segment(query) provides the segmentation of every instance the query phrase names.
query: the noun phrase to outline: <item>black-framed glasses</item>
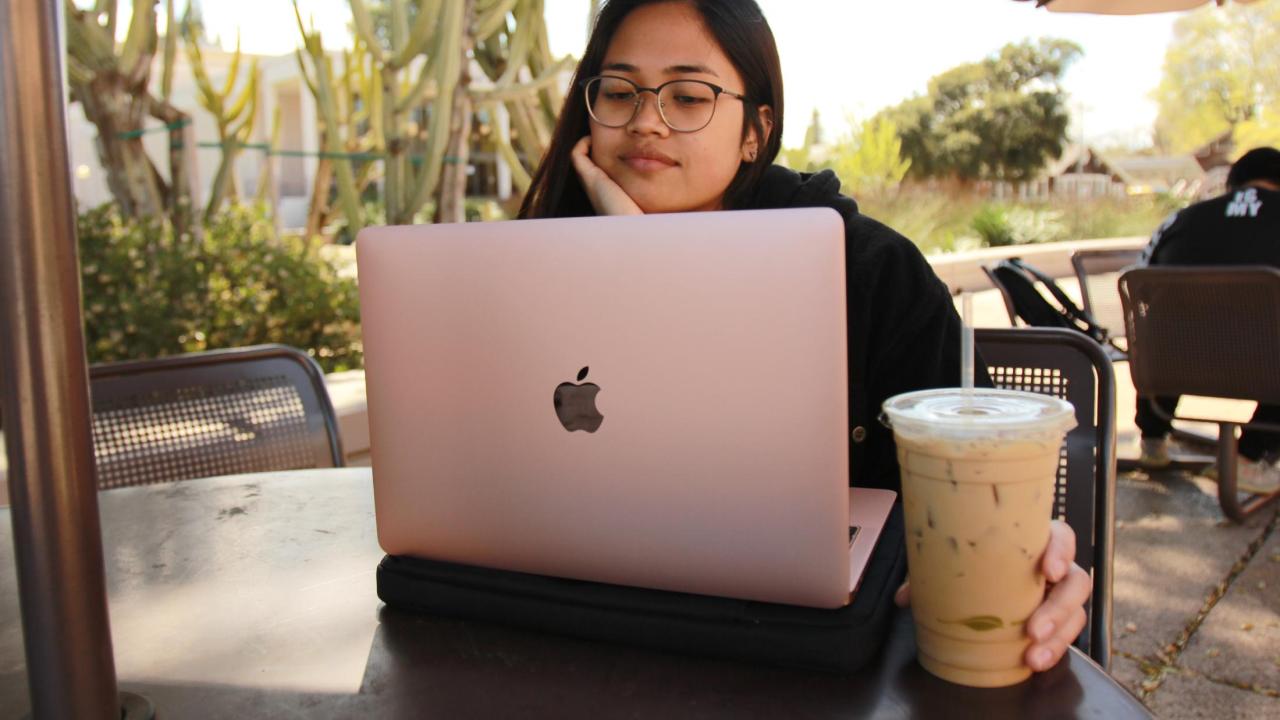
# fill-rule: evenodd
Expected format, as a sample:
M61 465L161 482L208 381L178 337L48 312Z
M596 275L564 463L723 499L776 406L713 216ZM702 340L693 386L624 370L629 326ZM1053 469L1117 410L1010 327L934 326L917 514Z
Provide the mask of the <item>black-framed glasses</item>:
M609 75L601 75L589 78L583 82L588 112L594 121L604 126L613 128L622 127L630 123L639 111L643 102L642 93L649 92L655 94L659 116L670 129L677 132L695 132L704 128L712 121L720 94L746 101L745 95L732 92L714 84L700 80L680 79L665 82L656 87L642 87L627 78Z

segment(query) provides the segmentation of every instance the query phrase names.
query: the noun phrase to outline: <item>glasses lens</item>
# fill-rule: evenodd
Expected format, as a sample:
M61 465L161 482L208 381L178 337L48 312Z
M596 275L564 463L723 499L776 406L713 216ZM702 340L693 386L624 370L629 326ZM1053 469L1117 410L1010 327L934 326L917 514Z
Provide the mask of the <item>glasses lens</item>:
M634 113L637 101L637 87L625 79L606 77L592 79L586 89L588 109L593 118L602 125L613 127L619 127L627 124Z
M678 131L694 131L703 128L710 122L715 108L716 100L716 93L709 85L695 81L677 81L663 87L659 97L662 114L668 125Z

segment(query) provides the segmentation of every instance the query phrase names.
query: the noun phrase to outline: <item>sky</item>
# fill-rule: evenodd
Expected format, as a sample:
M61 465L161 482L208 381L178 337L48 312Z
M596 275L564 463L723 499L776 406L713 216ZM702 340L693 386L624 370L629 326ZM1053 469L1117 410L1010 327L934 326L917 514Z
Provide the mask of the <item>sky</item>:
M866 119L885 107L926 90L929 78L961 63L981 60L1007 43L1048 36L1070 39L1083 46L1084 56L1067 71L1063 83L1071 98L1072 136L1100 146L1147 146L1157 109L1149 95L1159 82L1165 47L1171 38L1176 13L1129 17L1058 14L1034 8L1034 3L1005 0L758 0L778 40L786 94L785 146L800 145L813 108L819 109L829 140L845 131L847 118ZM206 0L203 5L206 27L231 47L239 25L245 51L266 54L290 53L298 41L290 0ZM553 53L579 55L585 43L589 0L546 0L546 14ZM298 0L305 18L312 17L331 47L345 34L350 15L347 0Z

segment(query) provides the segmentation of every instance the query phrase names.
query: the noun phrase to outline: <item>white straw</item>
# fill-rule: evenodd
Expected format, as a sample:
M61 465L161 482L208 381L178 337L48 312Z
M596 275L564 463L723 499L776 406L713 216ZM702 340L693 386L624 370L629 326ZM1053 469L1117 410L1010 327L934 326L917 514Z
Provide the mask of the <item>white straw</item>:
M972 324L972 306L971 295L968 291L961 294L962 315L961 352L961 381L963 390L967 393L972 393L974 386L974 338Z

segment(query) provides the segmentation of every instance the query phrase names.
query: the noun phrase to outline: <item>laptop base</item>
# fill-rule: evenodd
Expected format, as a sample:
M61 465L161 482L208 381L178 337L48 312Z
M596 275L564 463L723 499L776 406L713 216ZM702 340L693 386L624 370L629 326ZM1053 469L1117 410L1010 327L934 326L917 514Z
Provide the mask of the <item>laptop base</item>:
M821 609L730 599L547 577L402 556L385 556L376 572L378 597L391 607L443 616L496 623L588 639L641 646L680 653L844 673L855 671L876 656L889 630L894 593L906 574L906 559L901 505L894 505L852 602L843 608Z

